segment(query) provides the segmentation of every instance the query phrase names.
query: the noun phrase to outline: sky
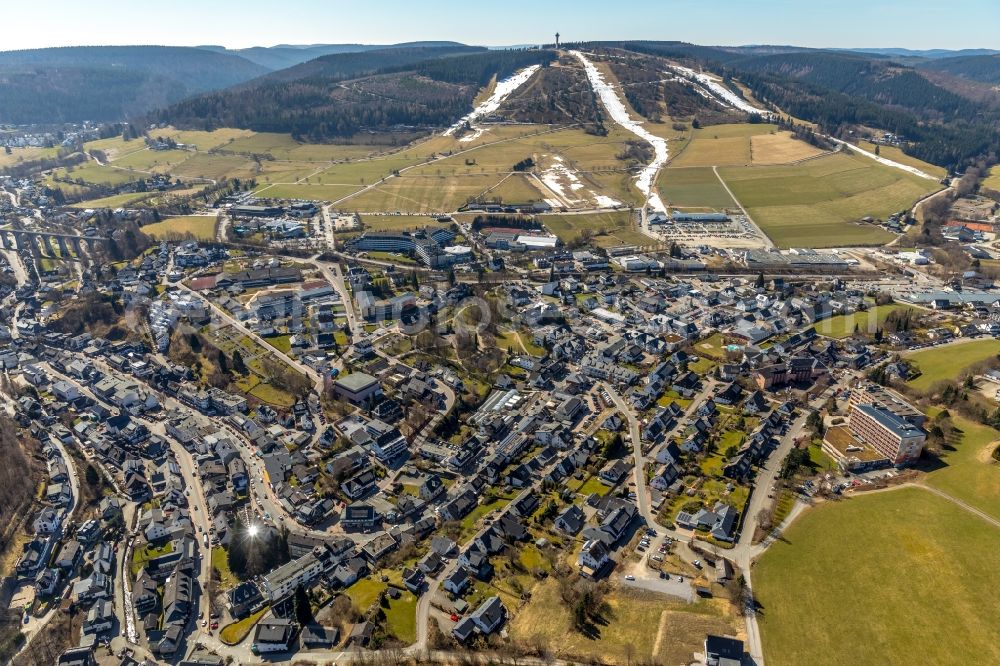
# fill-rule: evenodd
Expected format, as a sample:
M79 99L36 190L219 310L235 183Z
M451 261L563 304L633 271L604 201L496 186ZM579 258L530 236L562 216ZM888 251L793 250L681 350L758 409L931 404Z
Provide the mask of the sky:
M338 43L384 44L420 40L451 40L487 46L551 42L557 30L565 41L613 39L678 40L708 45L776 44L816 47L898 47L918 49L1000 48L1000 0L627 0L620 2L585 0L508 0L487 2L445 0L172 0L162 4L119 0L49 0L45 2L6 0L0 14L4 27L0 50L73 45L159 44L188 46L212 44L235 48L281 44Z

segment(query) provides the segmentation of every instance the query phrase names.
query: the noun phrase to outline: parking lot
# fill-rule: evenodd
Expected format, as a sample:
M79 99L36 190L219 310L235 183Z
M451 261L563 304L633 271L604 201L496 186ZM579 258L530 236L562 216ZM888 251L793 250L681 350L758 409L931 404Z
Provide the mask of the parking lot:
M654 530L647 530L635 551L642 556L640 560L627 566L620 576L620 580L624 585L679 597L688 601L694 600L694 591L689 577L675 572L657 569L653 567L664 560L671 547L678 547L680 544L673 544L672 539L667 536L656 534Z

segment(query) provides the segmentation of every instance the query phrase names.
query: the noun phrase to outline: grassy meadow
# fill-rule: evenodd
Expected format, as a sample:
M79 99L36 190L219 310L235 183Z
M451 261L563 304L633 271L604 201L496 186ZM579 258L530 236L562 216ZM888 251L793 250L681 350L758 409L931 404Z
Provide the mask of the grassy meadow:
M998 530L984 520L927 491L914 487L817 505L791 525L757 562L753 577L755 594L762 607L759 620L766 663L774 666L866 664L902 665L933 664L940 666L1000 662L1000 644L995 639L995 620L1000 612L1000 568L996 567Z

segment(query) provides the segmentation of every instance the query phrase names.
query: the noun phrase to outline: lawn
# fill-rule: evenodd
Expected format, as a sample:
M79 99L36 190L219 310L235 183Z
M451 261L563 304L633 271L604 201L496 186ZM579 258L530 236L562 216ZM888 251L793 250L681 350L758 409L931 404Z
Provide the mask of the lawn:
M929 473L927 477L927 483L1000 519L1000 464L991 457L1000 439L1000 433L993 429L953 414L953 423L962 433L958 441L951 443L954 449L946 452L942 458L945 466Z
M923 392L929 391L936 382L947 379L954 379L966 368L1000 353L1000 340L990 339L981 339L968 342L946 345L922 350L906 355L907 359L916 364L922 374L908 384L914 389Z
M295 397L286 392L266 383L258 383L246 393L272 405L283 407L291 407L295 402Z
M154 546L147 544L142 547L137 547L133 549L132 561L130 569L133 576L136 576L149 561L161 556L173 552L174 545L172 541L168 541L160 546Z
M872 334L883 325L889 314L895 311L913 310L916 314L923 310L907 305L899 304L891 304L872 307L868 310L834 317L818 322L815 326L816 331L821 335L838 339L847 338L853 334L856 327L862 333Z
M389 601L389 608L384 610L386 619L386 631L405 644L413 644L416 640L416 615L417 597L408 591L403 591L400 599Z
M501 510L510 502L513 497L505 497L501 496L492 502L477 505L470 513L463 518L461 522L462 538L459 542L462 542L476 533L479 521L485 516L490 513Z
M661 197L667 206L719 209L725 209L736 205L711 167L692 167L690 168L673 168L665 170L661 173L658 184Z
M222 642L228 645L234 645L240 643L250 632L267 611L267 606L259 611L243 619L225 626L220 629L220 638Z
M387 585L379 580L370 577L358 580L347 589L346 592L359 612L363 613L375 603L381 593L386 589Z
M715 359L720 361L725 360L726 356L725 345L722 333L716 333L695 343L694 348L695 352L700 356L710 356Z
M612 488L602 483L598 476L590 476L585 482L581 484L577 490L577 492L585 497L595 494L603 496L611 492Z
M181 216L168 218L156 223L146 225L142 227L142 232L159 240L170 239L181 239L191 235L197 240L207 241L214 240L216 233L216 217L212 215L202 216Z
M770 665L911 664L953 665L1000 663L1000 644L996 640L995 618L1000 614L1000 569L995 565L998 530L983 520L926 491L912 488L821 504L800 517L760 559L754 571L754 588L762 609L759 619L766 662Z
M780 247L838 247L866 244L880 244L892 239L893 235L877 226L859 222L865 216L884 219L891 214L908 208L920 197L936 189L935 183L856 155L837 154L820 157L794 166L722 167L719 172L737 198L757 224Z
M220 585L222 589L228 589L234 587L239 584L239 580L231 571L228 562L228 558L226 549L219 546L211 548L211 564L219 576Z
M720 600L704 600L689 604L676 598L645 592L617 589L607 595L608 611L593 627L593 634L587 635L572 630L569 610L560 598L558 582L552 577L534 586L529 602L519 610L509 626L513 641L545 645L555 658L608 664L651 663L669 664L690 663L694 652L700 651L707 633L734 635L740 629L728 603Z
M275 335L277 336L264 337L264 341L282 353L287 354L291 351L291 335Z

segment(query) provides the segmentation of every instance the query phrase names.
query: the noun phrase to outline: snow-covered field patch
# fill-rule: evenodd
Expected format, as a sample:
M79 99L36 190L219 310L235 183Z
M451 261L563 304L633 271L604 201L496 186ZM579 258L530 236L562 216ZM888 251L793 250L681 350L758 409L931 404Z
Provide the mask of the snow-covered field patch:
M579 51L570 51L582 64L592 87L601 100L612 120L626 130L648 142L654 148L654 160L641 170L636 180L636 188L646 196L647 204L653 210L662 212L666 210L658 194L652 187L656 175L668 159L668 147L666 139L656 136L644 128L641 122L632 119L623 101L613 86L605 82L602 74L592 62Z
M544 185L560 199L559 206L580 207L590 202L597 207L610 208L621 206L621 202L609 196L598 194L587 188L580 178L578 173L565 163L563 156L551 156L552 164L541 172L540 178Z
M459 142L469 142L481 136L486 129L474 125L477 119L489 116L496 112L507 97L531 78L540 67L539 65L532 65L521 70L509 77L498 82L492 94L483 102L444 132L444 136L451 136L459 129L467 124L472 128L473 132L460 138Z

